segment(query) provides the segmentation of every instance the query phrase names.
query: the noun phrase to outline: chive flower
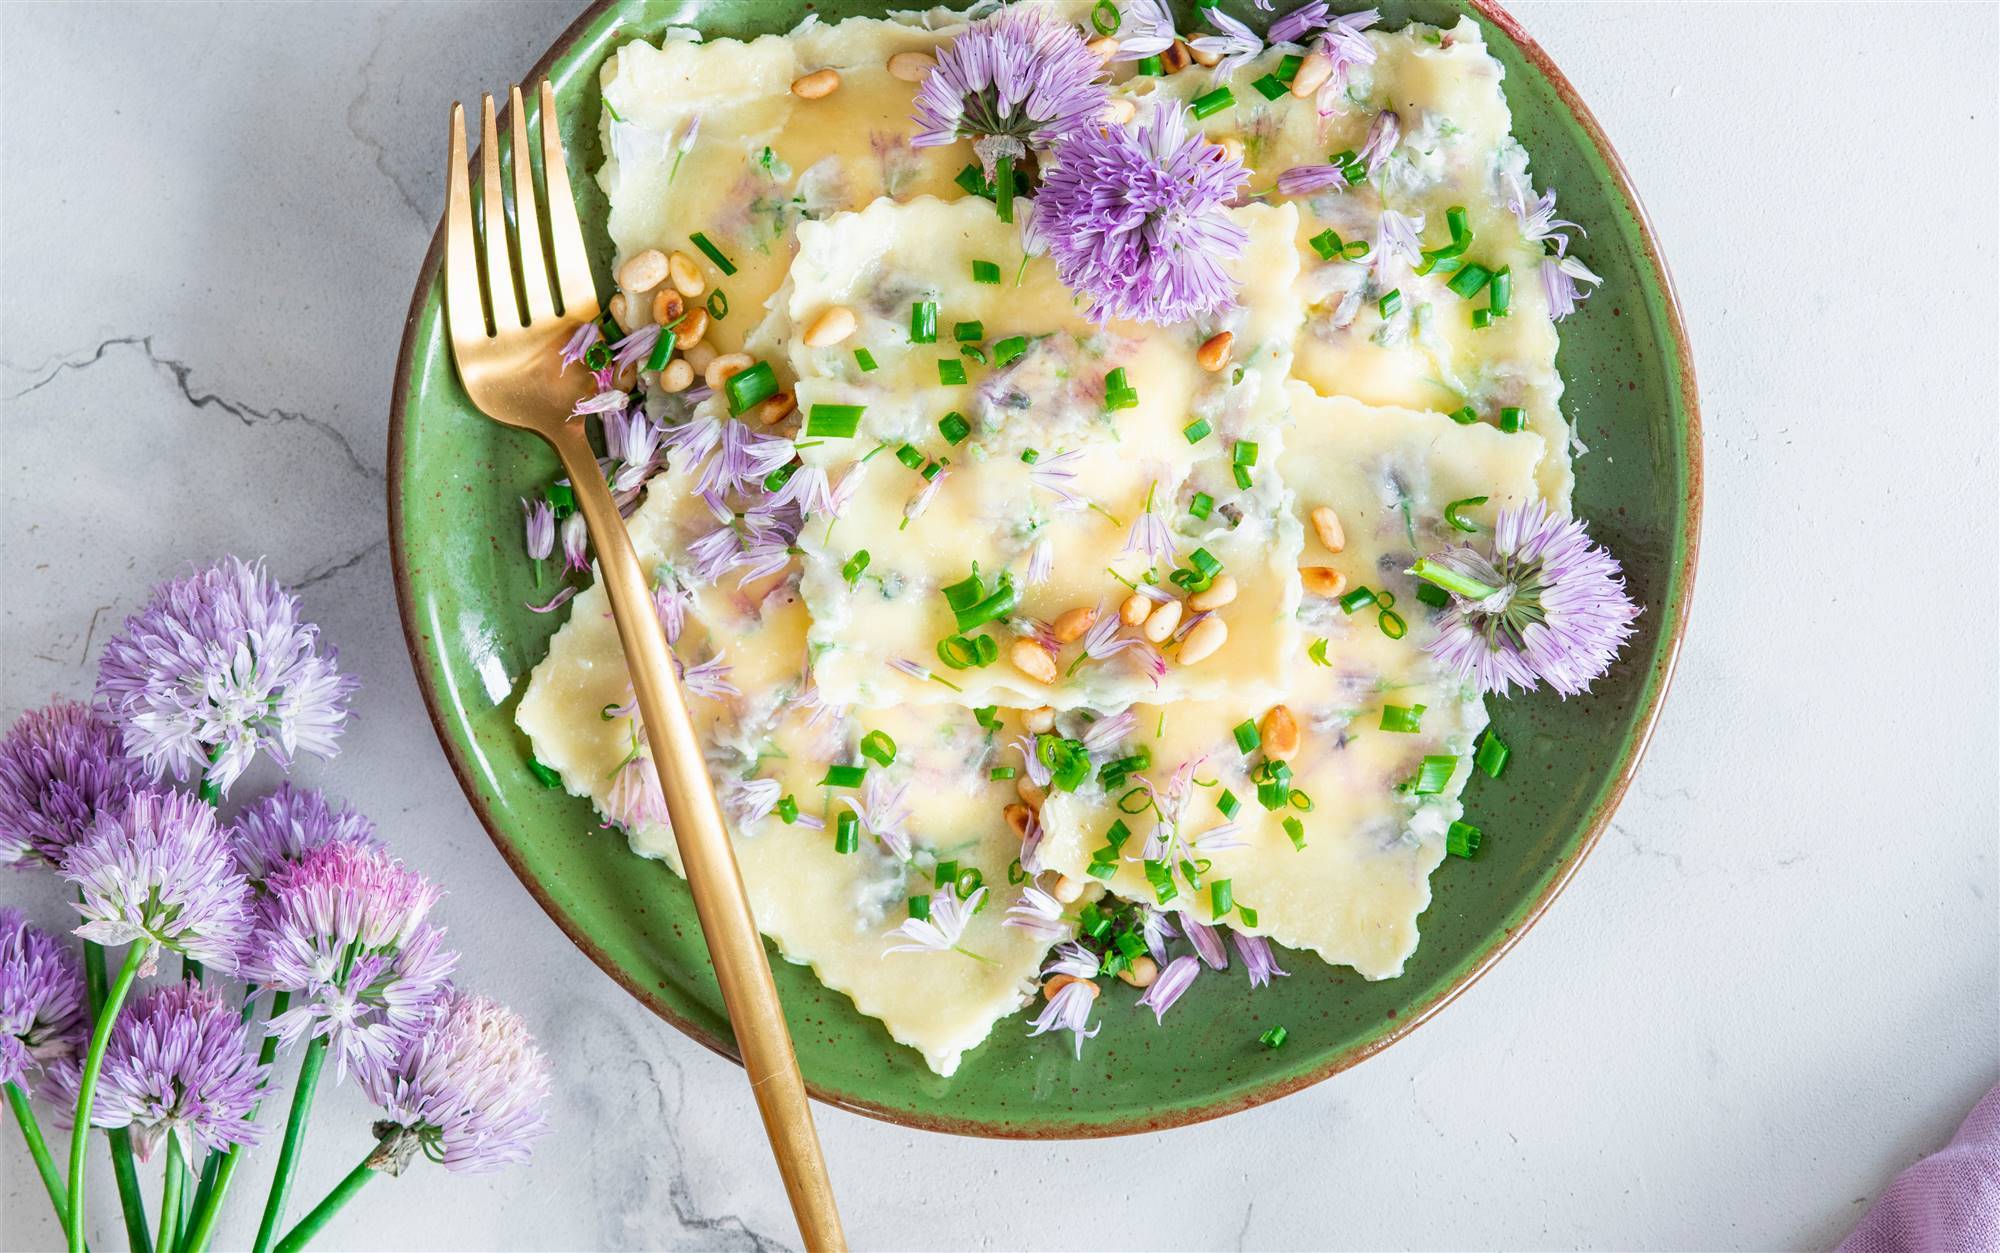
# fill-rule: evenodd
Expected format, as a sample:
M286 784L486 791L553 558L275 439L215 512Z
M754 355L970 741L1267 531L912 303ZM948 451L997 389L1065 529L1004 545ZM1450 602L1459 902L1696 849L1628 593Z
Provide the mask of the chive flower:
M84 981L75 955L56 937L28 924L19 909L0 908L0 1084L18 1083L29 1071L82 1056L87 1039Z
M564 573L588 573L590 568L588 531L582 512L572 513L563 520L560 529Z
M1085 455L1082 449L1072 449L1039 460L1028 472L1029 481L1034 486L1050 492L1058 497L1060 509L1079 510L1087 507L1088 502L1073 491L1071 485L1079 475L1075 464Z
M1398 260L1413 268L1422 261L1422 248L1419 236L1424 227L1424 215L1409 216L1395 210L1384 210L1380 216L1377 239L1370 263L1378 285L1387 286L1393 278L1393 265Z
M546 1131L545 1107L551 1083L551 1068L518 1014L487 998L458 993L432 1011L428 1025L381 1074L363 1077L363 1088L389 1116L375 1127L381 1143L369 1166L397 1175L418 1152L454 1172L478 1173L529 1160L532 1143Z
M1078 941L1072 940L1059 945L1055 950L1054 958L1041 974L1045 978L1060 974L1066 974L1079 979L1095 978L1101 971L1101 960L1097 954Z
M848 794L841 798L855 813L862 828L872 835L898 860L907 861L911 858L911 838L906 826L911 812L904 802L908 789L908 784L889 784L880 771L870 771L860 799Z
M1201 14L1219 33L1199 36L1188 42L1194 49L1221 58L1211 70L1212 80L1219 81L1229 77L1263 50L1264 43L1248 26L1216 7L1206 7Z
M1378 112L1368 131L1363 144L1356 156L1364 165L1369 175L1373 175L1392 153L1401 139L1401 127L1399 115L1393 110L1385 109Z
M1150 953L1158 964L1167 963L1166 942L1179 936L1167 911L1141 905L1139 909L1139 921L1140 933Z
M732 668L721 655L689 667L676 655L675 660L676 671L685 691L695 696L720 702L728 697L740 695L740 690L728 679Z
M1544 257L1540 269L1551 318L1559 322L1574 313L1578 302L1589 294L1588 290L1578 287L1579 282L1594 287L1604 281L1579 259L1569 254L1559 257Z
M964 900L959 899L954 885L947 883L931 896L929 917L922 919L910 918L888 934L887 938L901 937L910 942L889 947L883 953L957 951L975 957L959 946L965 930L989 889L983 886L977 888Z
M605 802L607 824L630 834L644 828L656 827L671 828L663 793L653 761L645 752L636 752L618 768Z
M652 592L653 603L669 644L677 643L685 627L687 613L694 605L693 592L670 570L663 566L658 573L658 580Z
M41 864L59 867L68 849L88 831L99 810L123 804L127 796L145 782L140 764L127 756L122 729L90 704L62 700L45 708L24 713L0 741L0 865L19 867Z
M1046 582L1052 576L1054 555L1053 542L1045 535L1038 538L1030 548L1023 578L1023 586L1034 587Z
M1307 0L1273 23L1267 32L1268 38L1272 44L1297 44L1314 32L1326 26L1329 20L1329 6L1326 0ZM1259 7L1268 7L1261 2Z
M1124 0L1121 24L1118 32L1120 45L1112 60L1123 62L1139 60L1165 52L1175 42L1177 35L1171 15L1161 0Z
M1185 935L1196 950L1202 962L1214 970L1225 970L1229 964L1227 954L1220 937L1214 927L1190 916L1181 920Z
M1164 563L1171 566L1177 561L1177 553L1172 534L1161 514L1155 507L1156 483L1148 488L1145 507L1133 524L1121 549L1121 554L1143 553L1152 564Z
M783 795L783 787L777 779L732 777L724 780L720 790L720 799L724 812L740 831L754 826L769 816L775 809Z
M1009 906L1003 926L1023 930L1040 942L1049 943L1073 934L1073 926L1064 916L1064 906L1051 895L1030 882L1022 886L1022 892L1013 905Z
M1410 572L1448 591L1453 599L1427 652L1482 693L1508 694L1515 686L1530 692L1544 681L1565 697L1582 693L1604 674L1632 632L1632 622L1640 612L1627 593L1618 561L1590 539L1581 521L1556 515L1540 500L1503 509L1496 520L1489 550L1460 546L1421 560Z
M1075 1056L1079 1061L1084 1041L1097 1035L1102 1027L1088 1025L1089 1016L1099 992L1097 985L1086 978L1079 977L1063 984L1047 1001L1039 1015L1031 1022L1030 1037L1052 1031L1065 1030L1072 1032Z
M300 749L324 759L334 756L356 682L338 672L335 649L320 647L318 628L301 617L298 598L271 580L262 566L231 557L156 588L147 603L106 646L96 689L125 727L128 745L156 780L171 771L177 780L201 771L206 787L224 794L261 750L287 769Z
M1354 68L1373 64L1377 57L1376 48L1364 32L1379 21L1379 11L1372 8L1360 12L1333 17L1321 31L1315 50L1331 62L1332 72L1318 92L1314 102L1322 118L1337 110L1346 90L1348 76Z
M62 868L63 876L81 889L76 907L86 922L75 933L106 947L146 941L225 970L235 970L251 934L250 886L236 867L233 851L217 824L213 807L197 797L149 788L133 794L125 806L101 813L88 834L71 848ZM147 956L139 974L150 974L157 963L157 948Z
M271 793L246 805L227 829L238 869L254 884L263 884L275 873L302 860L317 849L336 842L373 848L381 847L374 824L356 810L333 802L317 789L296 788L287 780Z
M971 140L988 179L1011 178L1012 170L1031 152L1046 152L1063 137L1097 124L1108 103L1108 91L1097 80L1103 68L1076 28L1034 5L1010 7L971 24L947 47L939 51L915 98L911 147L943 146L962 138Z
M602 329L595 319L582 323L573 333L560 352L561 365L564 370L583 361L590 348L601 342L603 338Z
M1242 959L1250 982L1254 989L1268 985L1273 977L1288 977L1288 973L1278 966L1268 940L1263 937L1232 931L1232 939L1239 955Z
M1137 1003L1155 1012L1156 1024L1163 1023L1164 1013L1174 1005L1192 984L1200 972L1200 965L1194 956L1184 955L1175 958L1162 969Z
M532 500L521 498L524 522L524 540L526 551L531 559L538 562L549 557L553 551L555 539L555 524L553 508L546 500L539 498Z

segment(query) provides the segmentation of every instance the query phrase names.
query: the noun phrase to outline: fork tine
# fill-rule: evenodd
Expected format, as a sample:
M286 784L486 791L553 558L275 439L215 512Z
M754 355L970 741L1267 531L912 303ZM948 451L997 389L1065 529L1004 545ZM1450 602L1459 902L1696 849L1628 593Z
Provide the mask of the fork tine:
M450 154L448 180L446 278L445 304L453 343L469 344L485 339L488 333L475 245L475 235L468 178L468 160L464 109L455 102L451 112Z
M508 240L505 207L502 186L494 100L488 92L482 96L483 233L489 298L496 330L524 325Z
M540 113L551 244L553 249L557 285L566 319L596 318L600 308L566 167L552 84L546 79L540 84Z
M532 150L529 144L523 97L519 87L514 85L510 93L511 151L521 279L528 318L531 324L554 319L555 311L541 237L542 226L535 193Z

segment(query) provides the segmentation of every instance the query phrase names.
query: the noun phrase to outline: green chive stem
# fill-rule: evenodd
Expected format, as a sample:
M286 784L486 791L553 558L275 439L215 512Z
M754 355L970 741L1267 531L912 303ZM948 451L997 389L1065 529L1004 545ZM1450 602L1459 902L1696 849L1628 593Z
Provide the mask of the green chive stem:
M131 1144L129 1128L120 1127L107 1131L113 1165L129 1246L134 1253L152 1253L151 1235ZM102 1012L108 981L104 951L101 945L86 941L83 946L87 989L93 1020Z
M319 1075L325 1060L329 1044L328 1037L321 1036L312 1040L306 1047L272 1183L254 1246L255 1253L271 1253L297 1171L299 1151L303 1141Z
M109 988L89 1044L85 1065L80 1078L69 1157L68 1196L84 1198L85 1161L89 1140L90 1113L111 1030L141 967L154 948L155 941L150 937L144 937L130 945L120 971ZM69 1253L85 1253L83 1229L83 1204L71 1206L66 1217L65 1228Z
M1479 601L1497 594L1501 590L1474 579L1428 558L1420 558L1406 573L1424 580L1465 599Z
M178 1135L170 1131L167 1136L168 1152L165 1164L156 1248L164 1253L171 1253L179 1238L178 1223L185 1171Z
M18 1082L9 1081L5 1087L8 1102L13 1111L23 1139L40 1174L59 1222L67 1227L67 1195L62 1177L53 1162L28 1095Z
M244 1146L237 1142L224 1154L211 1156L212 1175L205 1169L203 1183L197 1195L192 1221L182 1242L180 1253L204 1253L212 1239L223 1200L244 1151ZM279 1042L278 1036L266 1033L260 1047L258 1063L268 1069L264 1087L269 1087L268 1072L275 1058ZM274 1018L289 1009L290 991L279 990L273 993L268 1018ZM250 1121L255 1122L261 1110L261 1097L250 1113Z
M369 1156L337 1184L321 1202L289 1231L276 1246L277 1253L295 1253L306 1248L310 1242L350 1199L378 1173L369 1163L374 1155L372 1150Z

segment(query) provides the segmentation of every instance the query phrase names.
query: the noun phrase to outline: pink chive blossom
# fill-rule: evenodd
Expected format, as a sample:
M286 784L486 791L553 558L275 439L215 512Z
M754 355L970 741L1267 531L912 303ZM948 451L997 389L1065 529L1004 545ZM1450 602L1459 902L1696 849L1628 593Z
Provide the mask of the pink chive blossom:
M532 602L524 602L526 608L535 613L542 614L554 612L570 601L577 593L578 589L573 586L564 586L545 602L539 605Z
M1221 58L1211 70L1212 80L1218 82L1228 78L1263 50L1264 43L1248 26L1217 8L1211 7L1204 11L1205 20L1215 27L1218 33L1200 36L1188 42L1195 49Z
M906 658L891 658L887 664L893 669L911 678L921 681L930 681L933 677L932 671L918 663Z
M0 864L22 868L39 864L59 867L69 847L87 832L100 809L122 805L126 797L146 781L141 763L127 756L122 729L95 707L80 702L60 701L23 714L0 742Z
M658 468L655 463L662 432L639 406L604 416L603 425L607 450L616 468L609 480L612 491L622 493L634 491Z
M1161 0L1125 0L1119 33L1119 49L1113 58L1114 62L1134 61L1162 53L1173 44L1177 37L1172 17Z
M911 838L906 826L911 814L904 802L908 789L907 784L889 784L880 771L871 771L866 781L862 799L849 795L841 798L856 814L862 828L875 837L897 860L908 861L911 856Z
M1098 955L1079 942L1071 940L1056 947L1054 960L1040 972L1044 978L1059 975L1067 975L1082 979L1093 978L1101 972L1101 961Z
M581 511L572 513L561 523L560 534L565 573L588 573L590 568L588 531Z
M1052 772L1049 766L1042 762L1038 753L1036 736L1031 735L1023 735L1012 740L1009 745L1021 753L1025 769L1031 782L1037 787L1046 788L1052 777Z
M662 438L663 446L668 450L679 454L677 468L685 474L702 464L720 447L724 420L714 412L698 412L684 421L666 428Z
M1188 989L1200 972L1200 965L1193 956L1183 955L1166 964L1136 1003L1155 1012L1156 1024L1163 1023L1164 1015Z
M1155 484L1148 489L1145 509L1134 522L1121 549L1121 554L1143 553L1151 563L1172 565L1177 559L1177 551L1172 534L1166 523L1154 507Z
M929 918L910 918L885 937L893 939L899 936L910 942L887 948L884 953L957 951L972 956L959 946L967 926L988 891L984 886L977 888L966 900L960 901L952 884L946 884L931 896Z
M1278 966L1267 938L1232 931L1232 938L1253 988L1260 988L1268 985L1273 977L1288 977L1288 973Z
M760 491L763 479L793 459L795 453L792 440L758 434L745 422L732 419L723 421L718 442L719 452L703 469L695 488L702 494L732 490Z
M572 416L600 414L623 410L631 403L631 397L624 391L609 387L577 401L572 410Z
M1544 257L1541 267L1541 276L1552 320L1560 321L1574 313L1578 303L1590 293L1577 286L1581 282L1593 287L1603 280L1575 256Z
M1338 109L1345 90L1349 73L1355 67L1373 64L1378 56L1373 43L1363 32L1379 22L1380 12L1373 8L1356 13L1334 17L1319 36L1317 50L1328 57L1332 63L1332 73L1318 92L1315 101L1317 110L1323 118Z
M742 535L734 524L725 524L700 536L688 544L687 554L692 566L693 576L698 583L712 585L735 566L742 550Z
M1519 221L1524 238L1532 242L1554 241L1556 256L1566 255L1570 243L1569 230L1588 235L1577 223L1555 217L1557 196L1553 190L1546 191L1539 196L1534 195L1530 185L1512 172L1501 176L1507 207Z
M1040 847L1046 835L1046 829L1042 824L1039 811L1031 808L1026 821L1026 828L1022 836L1018 858L1024 870L1030 875L1039 874L1046 868L1040 856Z
M76 957L58 938L27 924L21 910L0 907L0 1085L19 1082L31 1071L83 1055L88 1036L84 979Z
M605 802L607 823L629 834L648 828L670 828L670 821L657 771L651 758L643 753L635 753L617 769Z
M1103 67L1075 27L1034 5L1012 6L969 25L952 43L936 52L936 62L919 87L914 106L912 148L933 147L969 138L989 180L995 176L999 160L1018 161L1032 151L1047 151L1065 136L1095 124L1101 117L1109 96L1098 80Z
M1412 572L1450 591L1453 599L1427 652L1482 693L1508 694L1515 686L1530 692L1545 682L1565 697L1582 693L1606 672L1630 635L1639 610L1627 593L1618 561L1591 540L1580 521L1552 513L1541 500L1505 507L1497 518L1489 551L1460 546L1419 562Z
M271 793L244 806L227 830L238 868L254 884L261 884L277 871L303 860L307 855L331 843L340 842L357 847L380 848L375 825L358 811L330 800L317 789L298 788L287 780Z
M1272 44L1294 44L1327 25L1329 18L1329 6L1325 0L1308 0L1269 26L1268 37ZM1269 10L1268 0L1259 0L1259 7Z
M906 505L903 512L906 520L913 520L922 516L929 508L945 482L951 475L950 469L943 469L933 476L919 492L914 495Z
M761 822L773 812L783 793L782 786L777 779L763 778L744 779L733 777L724 781L720 798L725 814L740 829L752 827Z
M612 348L612 364L615 370L648 359L662 331L658 324L650 324L633 331L620 339Z
M1141 905L1140 920L1140 930L1149 952L1156 962L1163 964L1167 963L1166 942L1178 936L1168 912Z
M1078 476L1076 465L1085 455L1082 449L1072 449L1039 460L1028 472L1029 481L1034 486L1050 492L1058 497L1061 509L1076 510L1086 508L1088 503L1071 489L1071 485Z
M656 573L657 581L652 594L654 606L669 644L677 643L685 627L686 617L694 602L693 594L670 569L663 566Z
M691 695L717 701L740 694L740 690L729 680L731 669L721 654L694 666L688 666L676 656L675 661L676 669L685 690Z
M1033 587L1044 583L1051 577L1053 568L1053 543L1046 535L1036 540L1030 548L1023 579L1024 586Z
M540 561L549 557L553 551L555 539L555 520L552 506L545 500L540 498L532 500L520 498L524 517L524 539L526 550L532 560Z
M335 755L356 681L339 673L335 649L321 649L318 628L302 619L298 598L271 580L261 565L231 557L157 587L144 606L105 647L96 689L114 717L123 720L127 746L157 780L170 771L178 780L199 771L208 785L224 794L261 750L286 768L300 750L325 759Z
M1023 886L1021 896L1009 907L1002 925L1023 930L1040 942L1052 942L1071 934L1074 928L1065 917L1063 904L1031 882ZM1095 973L1097 968L1093 965L1091 973Z
M564 369L582 362L590 348L603 339L602 329L594 319L581 324L567 341L560 354L561 363Z
M458 994L432 1015L428 1029L381 1075L364 1079L364 1090L388 1113L391 1126L376 1125L381 1144L369 1165L394 1175L420 1152L453 1172L478 1173L529 1160L532 1143L546 1132L545 1106L551 1085L551 1068L518 1015L488 998Z
M1240 823L1232 818L1209 829L1189 843L1192 848L1204 855L1229 849L1247 847L1249 843L1243 837Z
M1395 210L1384 210L1380 218L1377 241L1370 262L1378 284L1387 284L1393 277L1393 264L1399 260L1412 268L1422 261L1420 234L1424 227L1424 217L1420 214L1412 217Z
M1189 916L1181 920L1184 932L1204 963L1213 969L1222 970L1228 967L1229 961L1221 939L1214 927Z
M1064 984L1047 1002L1038 1016L1031 1022L1030 1037L1065 1029L1073 1033L1075 1056L1079 1061L1084 1041L1097 1035L1102 1026L1088 1026L1088 1020L1098 993L1097 985L1087 980L1080 979Z
M1290 197L1314 195L1332 189L1345 189L1349 184L1345 174L1345 167L1328 163L1290 167L1280 172L1276 180L1276 188L1279 194Z
M89 833L71 848L62 868L63 877L79 888L81 900L75 906L85 921L75 934L106 947L147 941L226 971L235 971L251 932L250 884L236 869L233 851L216 823L214 808L196 797L150 788L133 794L125 806L100 813ZM157 947L148 957L140 973L149 975L157 962Z
M1357 155L1357 159L1364 163L1369 174L1373 175L1390 156L1401 139L1400 117L1392 110L1384 109L1377 114Z
M779 573L790 565L793 555L791 539L782 537L768 537L746 544L733 567L738 571L738 586Z
M1137 723L1137 715L1132 709L1128 708L1117 714L1101 718L1091 724L1080 739L1086 750L1093 757L1101 756L1113 749L1129 735Z

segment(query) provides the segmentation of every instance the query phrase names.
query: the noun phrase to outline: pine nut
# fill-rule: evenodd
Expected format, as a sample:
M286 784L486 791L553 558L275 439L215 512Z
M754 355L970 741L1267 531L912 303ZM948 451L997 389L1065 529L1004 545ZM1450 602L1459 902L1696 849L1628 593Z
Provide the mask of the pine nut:
M699 307L688 312L685 318L675 332L678 346L684 351L702 343L711 325L710 317L705 309Z
M1188 50L1193 61L1205 68L1212 68L1221 62L1221 53L1205 50L1190 44Z
M1226 624L1222 618L1210 615L1194 625L1183 639L1176 659L1183 665L1193 665L1208 658L1226 642L1228 631Z
M1181 602L1170 599L1154 608L1146 619L1142 628L1142 634L1153 643L1163 643L1170 637L1181 621L1183 610Z
M1110 125L1123 125L1132 121L1136 114L1136 103L1128 98L1119 97L1109 101L1105 108L1104 121Z
M1150 955L1141 955L1133 960L1118 976L1122 981L1133 987L1146 988L1154 983L1158 975L1158 965Z
M1233 345L1233 332L1224 331L1206 340L1200 347L1197 353L1197 362L1202 369L1208 372L1219 372L1228 362L1231 349Z
M1337 514L1329 506L1318 506L1311 510L1309 516L1316 535L1329 552L1338 553L1343 552L1345 543L1344 530Z
M656 324L665 326L681 316L685 311L685 304L679 293L670 287L660 288L654 298L652 306L653 319ZM676 335L680 334L680 328L676 327Z
M1144 622L1151 611L1153 602L1135 591L1125 599L1120 608L1120 619L1127 626L1137 626Z
M888 58L886 68L893 77L910 83L920 83L936 65L936 59L928 53L912 51L894 53Z
M1081 898L1084 888L1082 881L1058 874L1048 893L1061 904L1073 903Z
M1119 49L1120 43L1114 36L1100 36L1089 40L1086 44L1087 49L1097 56L1101 62L1109 62Z
M1032 639L1022 638L1015 641L1010 649L1010 659L1015 668L1027 677L1045 685L1053 685L1057 676L1057 668L1054 658L1039 643Z
M693 298L702 295L706 288L706 283L694 262L684 254L676 251L668 259L669 273L675 287L684 297Z
M1261 746L1266 756L1276 760L1289 760L1296 754L1300 741L1300 731L1296 720L1286 704L1277 704L1268 710L1259 724Z
M1089 994L1093 999L1098 995L1100 990L1097 984L1091 980L1067 974L1058 974L1049 978L1043 986L1043 991L1046 997L1052 1000L1064 987L1072 983L1081 985L1089 990Z
M793 393L787 390L781 390L758 404L752 411L752 416L762 425L774 425L792 413L797 406Z
M1330 567L1313 566L1300 569L1301 580L1305 590L1310 594L1329 598L1341 595L1346 587L1345 576Z
M674 358L659 374L659 387L669 393L676 393L684 390L690 386L694 377L693 368L685 358Z
M1097 611L1094 607L1080 606L1066 611L1055 619L1051 626L1051 633L1058 642L1071 643L1081 638L1096 623Z
M1209 588L1188 598L1186 603L1189 608L1198 612L1211 611L1233 603L1238 594L1238 585L1233 576L1226 574L1217 575Z
M1168 74L1176 73L1186 68L1192 60L1192 50L1184 40L1176 39L1173 44L1159 54L1164 72Z
M630 257L620 267L616 276L619 287L639 293L648 291L657 286L670 275L668 258L660 250L649 248Z
M1290 93L1297 98L1308 98L1331 78L1333 66L1330 58L1324 52L1314 51L1303 58L1290 85Z
M747 353L733 352L716 357L703 372L704 383L713 390L720 391L731 377L749 368L754 361Z
M608 310L614 321L620 328L629 330L629 324L627 320L627 300L621 291L610 298Z
M1043 706L1027 711L1023 716L1023 726L1030 734L1042 734L1052 731L1055 724L1056 712L1052 707Z
M816 100L828 96L840 86L841 80L839 73L831 68L823 68L796 79L791 86L793 94L803 99Z
M1022 802L1038 812L1046 800L1046 790L1034 783L1025 772L1016 776L1016 792Z
M1027 805L1020 803L1010 803L1002 809L1004 817L1017 839L1025 839L1032 824L1034 813Z
M803 338L808 347L827 347L841 342L853 334L858 324L857 318L851 309L836 305L826 309L810 324Z
M718 350L712 345L705 342L684 347L684 357L696 374L705 376L708 366L719 357Z

